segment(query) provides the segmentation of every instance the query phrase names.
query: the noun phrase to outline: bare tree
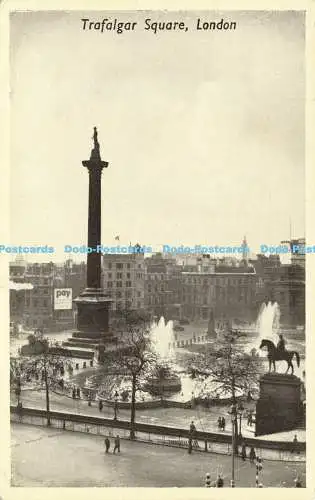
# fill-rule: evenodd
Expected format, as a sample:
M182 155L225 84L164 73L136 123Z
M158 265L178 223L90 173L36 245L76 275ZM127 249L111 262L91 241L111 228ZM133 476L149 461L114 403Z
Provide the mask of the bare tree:
M118 327L122 334L120 341L116 349L104 352L104 363L106 368L112 373L116 371L117 375L122 374L129 376L131 379L131 406L130 429L130 438L135 439L136 391L143 389L141 380L146 371L151 366L156 362L156 356L151 348L150 331L150 324L148 316L139 314L133 311L120 311L119 321L117 321Z
M211 346L205 351L195 355L190 361L190 371L193 376L198 375L204 380L204 394L218 397L222 396L231 398L232 405L235 407L238 395L250 395L258 386L258 381L263 369L261 360L258 355L253 352L249 354L245 352L237 343L237 339L234 334L228 333L222 340ZM237 418L234 421L234 435L238 437Z
M71 363L68 359L63 356L63 350L58 351L58 347L53 344L50 345L47 339L43 336L40 331L30 337L29 344L33 350L33 354L31 353L17 360L11 362L11 376L12 384L17 387L16 394L18 398L18 404L20 401L21 386L33 378L40 379L44 385L46 398L47 426L51 425L50 414L50 390L55 387L61 379L61 373L64 369L65 364Z

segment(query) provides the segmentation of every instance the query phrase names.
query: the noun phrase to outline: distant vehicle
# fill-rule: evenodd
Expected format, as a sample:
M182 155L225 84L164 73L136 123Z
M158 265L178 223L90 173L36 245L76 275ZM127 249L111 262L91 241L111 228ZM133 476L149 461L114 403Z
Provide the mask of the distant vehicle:
M184 327L177 325L175 326L174 327L174 331L183 331L186 329Z
M185 318L184 319L180 319L179 322L180 325L186 325L190 324L189 320Z

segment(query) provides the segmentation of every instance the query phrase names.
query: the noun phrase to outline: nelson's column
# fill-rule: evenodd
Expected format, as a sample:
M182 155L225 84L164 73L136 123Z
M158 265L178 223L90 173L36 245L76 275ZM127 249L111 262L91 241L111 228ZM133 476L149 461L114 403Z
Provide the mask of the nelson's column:
M88 217L88 239L87 246L93 250L87 256L87 267L86 288L74 301L77 307L77 322L76 326L77 330L73 333L73 337L67 342L68 346L75 355L75 347L86 348L85 356L81 350L83 357L94 357L94 350L99 349L99 360L102 359L102 352L106 344L115 341L114 337L109 332L109 310L111 299L105 295L105 293L101 286L101 253L97 251L97 246L101 244L101 177L103 168L107 168L109 164L101 159L96 126L94 128L94 146L91 152L90 159L82 162L83 166L87 168L89 175L89 194Z

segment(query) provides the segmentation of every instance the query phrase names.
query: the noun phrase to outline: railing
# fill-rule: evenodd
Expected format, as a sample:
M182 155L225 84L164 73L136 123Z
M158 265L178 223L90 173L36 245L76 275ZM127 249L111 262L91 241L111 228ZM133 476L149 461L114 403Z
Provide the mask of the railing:
M50 427L77 432L82 432L111 437L119 434L122 439L130 439L130 422L122 420L116 420L98 417L60 412L50 411ZM183 448L188 448L189 430L185 429L135 422L135 440L144 442ZM249 447L253 446L257 455L264 459L286 461L305 461L305 453L306 447L305 443L277 442L251 438L246 438L246 444L249 453ZM231 436L215 433L196 431L193 438L193 450L222 454L231 454ZM18 423L47 426L47 414L45 410L30 408L17 409L17 407L11 406L11 421Z

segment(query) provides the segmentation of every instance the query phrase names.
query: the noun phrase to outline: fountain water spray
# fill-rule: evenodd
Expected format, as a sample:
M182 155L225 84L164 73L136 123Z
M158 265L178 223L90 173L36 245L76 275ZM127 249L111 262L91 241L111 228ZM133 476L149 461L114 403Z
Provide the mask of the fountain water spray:
M166 324L164 317L162 316L157 323L153 323L150 335L155 350L161 360L170 361L174 360L174 351L173 344L174 340L173 327L173 321L169 320Z
M263 303L260 310L257 322L257 330L259 334L259 341L265 338L271 340L275 343L279 341L278 337L280 326L280 309L278 303L269 301L267 304Z

